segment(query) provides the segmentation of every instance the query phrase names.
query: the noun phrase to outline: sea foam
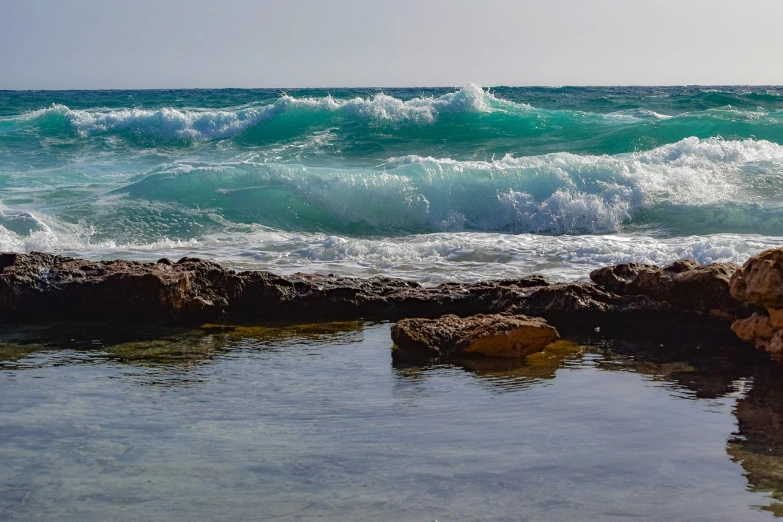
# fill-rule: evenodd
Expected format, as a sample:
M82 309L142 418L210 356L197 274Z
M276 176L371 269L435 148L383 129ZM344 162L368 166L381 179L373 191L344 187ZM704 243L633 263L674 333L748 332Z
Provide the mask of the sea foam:
M144 259L190 255L209 257L242 268L267 268L277 271L315 270L360 275L387 273L424 281L515 276L536 272L584 277L589 267L627 260L663 263L688 255L702 261L737 260L783 242L783 100L780 89L618 88L483 88L470 84L460 89L301 90L284 93L270 90L51 92L0 93L0 226L0 249L16 251L44 250L97 258L128 257Z
M69 123L75 131L84 136L115 131L129 130L162 137L179 138L214 139L231 137L263 121L272 119L284 113L301 112L313 114L324 113L335 113L355 116L368 121L385 121L395 123L409 122L423 124L434 122L441 113L465 113L490 111L493 106L514 105L498 99L477 85L470 84L460 90L437 97L414 98L404 101L382 93L366 98L356 97L346 100L339 100L329 96L318 98L309 97L297 98L284 94L275 103L239 107L220 110L172 108L148 109L141 108L73 110L61 104L31 112L22 119L28 122L51 123L59 120Z
M462 161L414 156L390 160L384 167L375 169L310 167L302 165L248 162L221 164L175 163L115 192L133 197L217 208L225 215L271 226L367 234L416 233L463 230L518 233L559 234L611 233L651 224L663 228L683 229L686 234L699 227L704 231L772 232L783 226L783 215L777 202L783 194L783 179L774 178L783 163L783 147L770 142L752 140L734 141L690 138L649 151L611 156L590 156L562 153L523 157L506 157L493 161ZM761 178L774 183L763 196L754 181Z
M259 269L289 274L301 271L365 277L380 275L403 278L431 284L453 281L473 281L489 279L522 277L536 273L562 280L586 280L591 270L616 263L641 262L663 265L684 258L692 258L702 263L721 262L741 263L760 251L782 246L783 236L722 234L666 238L636 234L624 235L547 236L528 234L512 235L508 234L457 232L382 238L362 238L316 233L299 233L260 229L254 232L211 234L185 241L165 238L149 242L90 241L89 236L76 229L50 228L24 235L13 232L0 225L0 250L21 252L46 251L98 260L125 258L154 261L162 257L176 259L186 256L197 256L218 261L235 269Z

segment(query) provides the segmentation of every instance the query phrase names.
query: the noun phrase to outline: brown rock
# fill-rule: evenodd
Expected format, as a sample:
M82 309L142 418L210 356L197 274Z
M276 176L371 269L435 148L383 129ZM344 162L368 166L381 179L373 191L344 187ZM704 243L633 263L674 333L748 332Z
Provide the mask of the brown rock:
M636 263L622 264L593 271L590 275L591 280L610 291L622 295L645 295L656 301L669 302L673 307L709 315L716 318L735 319L743 314L742 304L732 297L729 288L732 275L739 269L738 265L731 263L715 263L708 265L701 265L693 260L685 259L664 267Z
M461 318L455 315L446 315L438 319L404 319L396 323L391 330L391 337L399 351L398 355L408 358L444 358L464 356L522 357L542 350L547 345L559 338L558 332L543 319L512 315L492 314Z
M779 363L783 364L783 329L777 330L775 334L771 337L766 345L765 350L770 354L773 359Z
M98 263L47 254L35 253L31 254L0 254L0 317L5 320L45 322L62 319L133 321L171 321L187 316L196 320L223 310L227 305L225 293L216 291L215 280L223 278L227 274L215 263L185 258L175 265L119 261Z
M766 251L749 259L733 276L731 282L731 294L734 298L743 302L755 304L766 308L783 309L783 249L775 249Z
M736 321L731 328L742 340L754 343L757 348L768 352L774 360L783 364L783 249L767 250L750 259L732 277L730 288L732 296L747 303L766 308L766 314L755 314L744 320Z
M771 339L775 332L775 330L770 323L770 318L765 315L761 315L755 313L748 318L737 320L732 324L731 328L740 339L747 342L756 343L757 347L761 347L760 342L766 343Z
M584 283L551 284L540 276L462 284L449 283L427 288L413 282L388 278L365 279L307 274L281 276L261 271L234 272L208 261L185 257L176 263L164 260L154 263L123 261L95 262L47 254L0 254L0 323L25 323L67 321L169 323L207 323L262 324L274 321L291 323L358 320L397 320L408 317L434 318L449 314L465 317L480 314L508 313L542 317L568 334L591 334L599 327L602 335L680 337L686 334L709 335L726 335L725 323L743 315L712 315L680 307L643 295L621 295L598 286Z
M777 309L771 308L767 310L768 314L769 314L770 324L773 328L779 329L783 329L783 309Z

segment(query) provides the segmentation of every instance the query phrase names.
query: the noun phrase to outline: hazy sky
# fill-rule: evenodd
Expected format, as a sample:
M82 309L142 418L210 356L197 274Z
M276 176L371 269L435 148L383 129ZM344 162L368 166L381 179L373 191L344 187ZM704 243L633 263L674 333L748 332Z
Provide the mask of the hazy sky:
M278 0L0 0L0 89L357 86L453 86L473 82L486 85L751 84L783 84L783 1L779 0L482 0Z

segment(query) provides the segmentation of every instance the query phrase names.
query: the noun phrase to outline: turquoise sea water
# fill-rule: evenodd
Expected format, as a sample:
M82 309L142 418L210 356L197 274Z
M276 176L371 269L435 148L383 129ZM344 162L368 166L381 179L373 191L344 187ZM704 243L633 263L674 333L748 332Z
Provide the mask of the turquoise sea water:
M412 367L393 360L388 325L352 323L278 328L215 328L176 335L69 325L0 328L0 520L62 520L768 520L783 513L782 370L748 347L607 342L563 343L521 361L479 361ZM559 278L584 278L592 268L622 261L737 261L783 242L783 88L480 88L439 89L0 92L0 250L61 252L95 259L202 256L239 268L405 277L428 283L544 273Z
M241 267L267 268L281 272L308 270L367 275L381 272L426 281L512 276L539 271L562 277L583 277L593 266L632 260L662 263L682 257L740 261L768 246L780 244L783 233L783 87L485 88L469 85L456 89L212 90L0 92L0 249L60 251L95 258L200 255Z

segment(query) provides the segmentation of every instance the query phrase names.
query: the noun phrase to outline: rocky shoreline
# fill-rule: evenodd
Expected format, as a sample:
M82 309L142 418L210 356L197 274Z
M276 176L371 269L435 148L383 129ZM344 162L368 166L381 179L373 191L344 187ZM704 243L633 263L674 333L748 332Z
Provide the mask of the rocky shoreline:
M606 338L716 339L735 342L735 333L743 340L769 351L779 362L783 338L783 249L767 251L749 260L743 267L729 263L702 265L687 259L665 267L633 263L607 267L591 272L591 282L553 283L540 276L473 283L450 283L428 288L410 281L387 278L358 279L328 275L298 274L283 276L261 271L236 272L204 259L184 258L176 262L165 259L150 264L123 260L95 262L43 253L0 253L0 324L36 324L56 322L109 322L158 325L308 323L323 321L398 321L404 319L434 319L451 315L452 337L437 337L444 327L423 322L406 324L407 330L432 331L434 351L405 349L406 342L401 341L403 355L427 353L446 357L480 352L453 348L472 345L464 339L480 323L491 332L513 332L507 325L524 317L546 330L554 327L565 337L599 333ZM514 332L509 347L518 356L528 352ZM494 315L488 324L488 319L460 326L460 320L481 314ZM493 339L491 351L487 355L504 355Z

